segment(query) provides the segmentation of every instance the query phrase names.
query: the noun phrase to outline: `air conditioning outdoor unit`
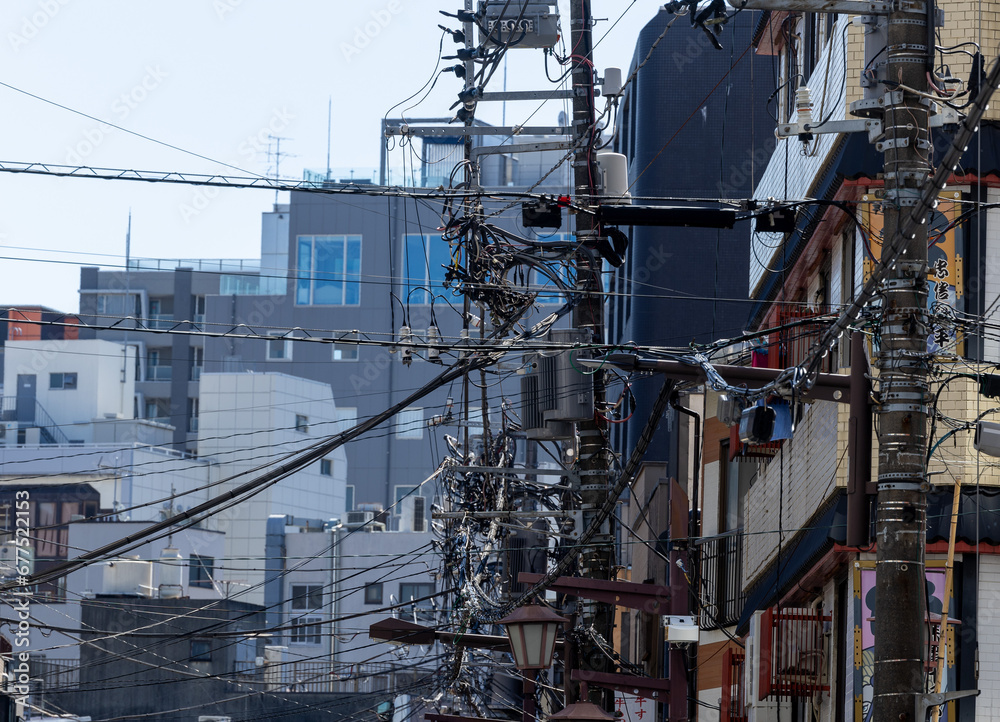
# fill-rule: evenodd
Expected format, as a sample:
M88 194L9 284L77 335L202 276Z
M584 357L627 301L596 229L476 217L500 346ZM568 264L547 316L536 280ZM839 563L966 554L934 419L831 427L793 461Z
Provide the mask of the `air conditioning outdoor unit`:
M402 499L400 506L401 516L399 524L399 531L412 532L424 532L427 530L426 511L426 497L412 495Z
M344 525L347 530L352 531L356 530L373 532L378 531L385 531L385 523L374 521L376 517L375 511L350 511L345 514L346 517Z

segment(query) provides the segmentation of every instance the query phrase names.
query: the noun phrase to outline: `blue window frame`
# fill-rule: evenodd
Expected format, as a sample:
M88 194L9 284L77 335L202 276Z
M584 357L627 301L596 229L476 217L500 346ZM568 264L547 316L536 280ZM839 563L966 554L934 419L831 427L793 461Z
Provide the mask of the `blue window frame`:
M404 239L404 259L403 298L404 302L408 299L411 304L429 304L433 295L446 293L445 282L445 267L451 263L451 252L448 242L442 239L440 235L426 234L405 234Z
M297 242L297 260L296 305L360 305L361 257L361 235L338 235L333 236L299 236Z

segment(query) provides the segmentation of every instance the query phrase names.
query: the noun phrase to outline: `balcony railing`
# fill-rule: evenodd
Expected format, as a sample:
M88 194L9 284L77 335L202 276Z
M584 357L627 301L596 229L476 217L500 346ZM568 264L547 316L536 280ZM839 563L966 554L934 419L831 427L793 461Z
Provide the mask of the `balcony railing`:
M715 629L731 626L737 623L743 611L746 600L742 585L743 535L738 532L730 532L725 534L705 539L698 544L700 555L701 574L708 598L711 603L710 607L703 609L699 625L704 629Z
M30 672L33 682L37 684L37 691L55 691L74 690L79 686L79 674L80 664L78 660L72 659L37 657L30 658Z
M362 664L333 664L323 661L295 661L259 666L252 662L237 662L233 678L240 683L274 691L291 692L352 693L368 693L384 691L409 684L417 678L433 672L416 670L404 672L393 671L393 665L380 663Z
M172 367L169 365L147 365L146 381L169 381L172 377Z
M176 325L173 314L149 314L147 321L148 328L153 329L160 329L167 330Z

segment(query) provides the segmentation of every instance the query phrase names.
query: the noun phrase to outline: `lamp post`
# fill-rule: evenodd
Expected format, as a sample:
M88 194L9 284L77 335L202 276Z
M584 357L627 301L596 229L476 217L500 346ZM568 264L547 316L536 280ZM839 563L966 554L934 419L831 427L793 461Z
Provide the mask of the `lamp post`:
M520 607L503 619L499 620L499 624L505 625L517 669L524 671L546 669L551 666L553 657L558 627L567 622L565 618L545 607L535 604Z
M535 693L534 675L538 670L549 668L552 664L558 627L569 621L546 607L534 603L519 608L498 622L505 626L516 668L523 672L531 672L523 676L523 690L522 722L535 722L537 711L534 697Z

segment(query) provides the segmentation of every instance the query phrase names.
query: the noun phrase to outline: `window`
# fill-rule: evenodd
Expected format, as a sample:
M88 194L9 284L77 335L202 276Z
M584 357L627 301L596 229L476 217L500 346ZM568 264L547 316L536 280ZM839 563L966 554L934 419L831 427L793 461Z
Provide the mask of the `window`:
M204 322L206 311L206 298L202 295L196 295L194 298L194 321L199 322Z
M295 430L302 433L308 433L309 427L308 417L304 415L296 414L295 417Z
M169 399L147 399L145 403L145 418L159 421L165 423L169 423L170 412Z
M398 413L396 419L396 428L395 437L398 439L408 439L419 440L423 438L424 428L423 408L407 408Z
M354 485L347 485L345 493L345 511L350 511L354 510L354 503L355 489Z
M200 380L200 378L204 365L204 348L200 346L192 346L191 367L191 380L196 381Z
M299 236L297 248L297 269L296 304L301 305L360 305L361 235L339 235L335 236Z
M395 485L395 513L401 513L400 504L404 498L405 498L415 490L418 488L414 485Z
M400 583L400 599L402 603L414 602L412 609L415 622L432 622L434 617L434 610L433 599L422 599L435 593L434 583Z
M199 398L195 397L188 399L188 431L194 432L198 431Z
M333 344L332 360L337 361L356 361L358 357L359 348L356 342L357 334L347 334L338 341Z
M192 639L190 643L190 661L211 661L211 655L212 649L210 640Z
M322 618L318 616L305 616L291 620L290 627L289 640L291 644L312 644L316 645L321 644L321 640Z
M445 267L450 265L451 255L448 243L442 239L440 235L422 234L406 234L404 238L404 261L406 272L403 281L403 301L412 304L429 304L432 297L445 292Z
M291 607L293 610L310 611L322 609L323 605L323 585L291 585Z
M320 464L320 474L326 476L333 476L333 464L332 460L328 459L321 459Z
M292 338L279 337L281 338L272 338L267 341L267 360L273 360L288 361L292 360Z
M189 558L189 585L193 587L213 588L214 564L214 558L195 554L191 554Z
M130 297L123 294L98 294L96 298L96 313L100 315L128 316L137 317L141 316L141 312L140 297L136 294L130 294L131 300L126 300Z
M365 586L365 593L364 602L366 605L381 604L383 603L383 583L372 583Z
M61 389L68 390L77 388L77 373L50 373L49 389Z

